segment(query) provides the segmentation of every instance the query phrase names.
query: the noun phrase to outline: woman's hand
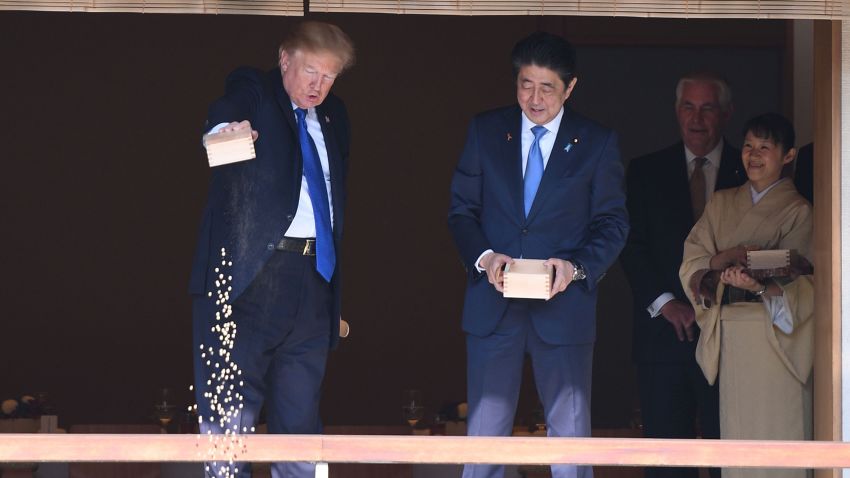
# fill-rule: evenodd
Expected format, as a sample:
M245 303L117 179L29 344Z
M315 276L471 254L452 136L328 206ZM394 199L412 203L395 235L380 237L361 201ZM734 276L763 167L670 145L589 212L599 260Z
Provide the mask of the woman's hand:
M722 283L753 292L755 292L764 290L764 285L757 281L745 272L744 273L745 268L742 266L733 266L724 269L720 276L720 279Z
M710 263L710 268L713 270L724 270L730 267L737 266L746 266L747 262L747 251L760 250L760 246L750 245L740 245L735 247L721 251L711 258Z

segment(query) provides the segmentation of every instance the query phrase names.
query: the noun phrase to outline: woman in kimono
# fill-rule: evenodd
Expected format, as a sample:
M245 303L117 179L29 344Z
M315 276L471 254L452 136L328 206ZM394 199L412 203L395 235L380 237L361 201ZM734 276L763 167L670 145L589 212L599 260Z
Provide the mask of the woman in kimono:
M812 439L811 380L813 341L813 281L810 263L810 246L812 235L812 212L810 204L797 193L791 180L783 176L783 170L789 169L796 155L793 126L778 114L765 114L752 119L746 123L742 159L749 181L742 186L716 192L685 242L680 279L695 307L697 323L701 330L696 352L697 362L712 385L719 377L721 438L799 440ZM756 279L747 269L747 250L789 249L800 257L788 276ZM723 477L807 477L807 470L737 469L723 469Z

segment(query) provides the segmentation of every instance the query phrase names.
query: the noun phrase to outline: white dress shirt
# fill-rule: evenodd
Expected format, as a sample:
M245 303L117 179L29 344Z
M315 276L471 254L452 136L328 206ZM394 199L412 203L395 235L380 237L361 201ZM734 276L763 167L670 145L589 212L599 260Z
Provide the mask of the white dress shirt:
M705 156L706 160L703 166L703 170L706 184L706 205L714 191L724 144L722 138L715 147L715 148ZM661 308L668 302L676 298L671 292L663 292L646 308L651 317L658 317L661 313ZM696 155L685 146L685 154L688 173L689 179L694 172Z
M563 105L558 114L548 123L542 125L548 132L541 137L538 144L543 157L544 171L548 163L560 125L564 111ZM522 111L521 116L521 143L522 165L523 177L525 172L530 148L534 140L535 136L531 129L536 126ZM485 271L480 266L480 261L487 253L494 252L491 248L481 253L475 263L475 266L479 273Z
M302 238L316 238L315 222L312 203L310 199L307 181L302 169L302 175L298 207L294 219L283 235L287 237ZM331 195L331 182L327 149L315 108L307 109L306 120L308 131L316 146L319 156L324 177L330 212L331 224L333 228L334 213ZM293 102L293 110L298 108Z
M308 184L302 168L302 175L298 207L292 222L283 235L287 237L300 238L316 238L315 222L312 203L309 194ZM306 120L308 131L316 146L319 156L324 177L330 212L331 226L333 227L334 210L331 194L331 183L327 150L321 128L315 108L307 109ZM211 129L209 133L217 133L229 123L220 123ZM298 108L296 104L292 103L293 110Z
M721 139L714 149L705 156L706 160L703 166L703 170L705 178L706 184L705 190L706 194L706 205L714 191L723 149L723 140ZM687 162L688 172L688 178L692 176L695 166L695 160L698 156L685 147L685 154Z

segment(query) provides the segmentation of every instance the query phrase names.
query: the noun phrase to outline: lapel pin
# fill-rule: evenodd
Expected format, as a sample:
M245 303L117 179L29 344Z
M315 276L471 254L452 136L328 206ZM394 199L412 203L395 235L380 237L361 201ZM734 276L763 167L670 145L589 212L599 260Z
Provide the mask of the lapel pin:
M507 133L506 138L507 136L507 141L511 141L512 139L512 135L509 133Z
M324 116L325 122L329 124L330 122L330 118L328 116Z
M578 144L579 141L578 138L573 138L570 143L565 146L564 150L565 152L569 152L573 146L573 145Z

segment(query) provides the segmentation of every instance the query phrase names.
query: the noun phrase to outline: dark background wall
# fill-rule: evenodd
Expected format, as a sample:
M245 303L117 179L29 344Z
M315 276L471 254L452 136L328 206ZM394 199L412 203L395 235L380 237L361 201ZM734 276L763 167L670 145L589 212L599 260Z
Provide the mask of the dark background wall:
M189 264L209 173L199 139L208 103L221 93L225 74L238 65L273 67L281 34L298 19L263 17L31 13L3 11L0 15L0 373L0 399L44 390L58 408L62 424L148 421L158 389L168 386L181 406L191 403L190 303L186 291ZM515 101L508 56L515 40L542 28L565 34L578 45L580 75L572 106L619 131L624 161L677 140L672 94L677 76L691 69L713 68L727 75L733 84L737 109L729 138L740 143L739 127L748 116L785 106L785 22L700 21L534 17L442 17L371 15L310 15L342 26L358 45L358 65L339 79L334 90L347 101L354 128L345 250L344 316L353 329L329 361L322 411L328 424L400 424L401 389L421 388L432 409L447 401L465 400L465 341L459 325L465 277L445 226L449 182L472 114ZM596 426L626 426L637 402L630 348L630 291L617 265L601 286L594 370L593 420ZM518 415L526 418L537 403L528 373Z

